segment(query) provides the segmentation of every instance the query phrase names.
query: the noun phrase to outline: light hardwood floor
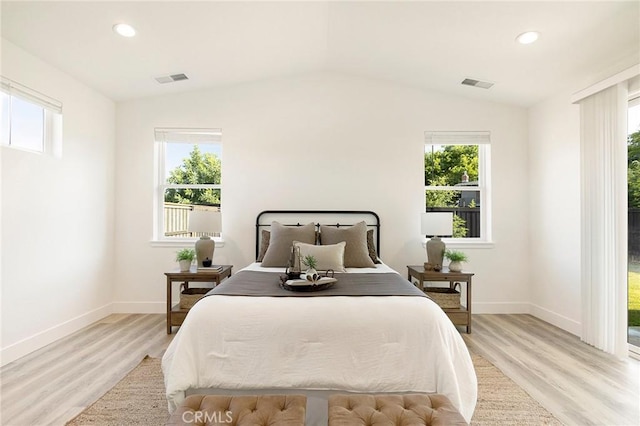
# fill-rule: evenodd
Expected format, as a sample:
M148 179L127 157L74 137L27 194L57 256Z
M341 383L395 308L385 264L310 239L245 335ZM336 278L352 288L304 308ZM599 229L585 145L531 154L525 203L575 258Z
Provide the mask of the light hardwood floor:
M620 361L581 342L574 336L528 315L474 315L473 335L461 334L471 351L482 355L503 371L564 423L570 425L640 425L640 362L633 360ZM0 424L12 426L62 425L107 391L124 376L147 354L156 357L160 356L173 337L166 335L164 315L112 315L76 333L3 367L0 371Z
M110 389L141 361L148 354L157 358L167 348L172 336L166 334L166 317L160 314L148 315L132 315L114 314L54 343L2 367L0 371L0 425L7 426L63 425Z
M463 336L470 350L485 357L564 423L570 425L640 425L640 362L631 358L620 360L580 341L578 337L529 315L474 315L473 334Z

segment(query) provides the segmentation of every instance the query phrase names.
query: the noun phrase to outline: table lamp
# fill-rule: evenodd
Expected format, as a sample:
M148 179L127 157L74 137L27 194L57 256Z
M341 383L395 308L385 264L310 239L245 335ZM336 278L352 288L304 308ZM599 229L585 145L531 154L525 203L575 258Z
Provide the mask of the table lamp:
M209 267L212 261L215 248L215 242L208 234L218 233L221 232L221 214L219 211L197 210L192 210L189 215L188 231L192 233L206 233L196 241L195 246L198 267L203 267L205 261Z
M442 269L444 253L446 249L446 244L439 238L442 236L453 236L453 212L428 212L422 214L421 221L421 233L431 238L426 242L427 261L435 271L439 271Z

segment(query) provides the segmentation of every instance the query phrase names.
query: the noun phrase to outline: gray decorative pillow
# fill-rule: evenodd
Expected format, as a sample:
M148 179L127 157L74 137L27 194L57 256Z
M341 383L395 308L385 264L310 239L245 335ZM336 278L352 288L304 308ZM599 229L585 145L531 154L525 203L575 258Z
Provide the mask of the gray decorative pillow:
M371 229L367 231L367 243L369 255L374 264L381 264L381 262L378 258L377 252L373 236L374 236L374 231L375 230ZM263 238L264 240L264 235Z
M256 261L261 263L263 259L269 246L270 238L270 231L266 230L262 230L261 233L261 240L260 249L258 257Z
M355 225L347 228L338 228L326 226L321 226L321 240L323 245L330 244L336 244L342 241L346 242L344 258L344 266L357 268L368 267L374 268L376 266L370 257L367 242L367 224L363 221Z
M269 245L263 258L261 267L286 267L290 257L293 241L298 241L310 244L314 244L316 239L315 224L311 223L303 226L285 226L275 221L271 223L270 234L270 238Z

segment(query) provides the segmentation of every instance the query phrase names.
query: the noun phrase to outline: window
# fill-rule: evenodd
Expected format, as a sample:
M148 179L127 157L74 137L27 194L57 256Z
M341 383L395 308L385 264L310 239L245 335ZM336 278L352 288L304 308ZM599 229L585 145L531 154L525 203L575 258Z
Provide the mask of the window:
M425 132L426 139L424 157L425 187L425 212L454 212L453 238L459 241L490 241L490 222L489 218L490 190L489 168L490 154L490 132Z
M221 208L221 174L222 156L221 133L219 129L155 129L157 182L155 218L155 240L165 241L190 239L204 235L219 236L219 234L204 232L191 232L188 221L193 211L206 212L219 212Z
M0 86L1 106L1 125L2 131L1 135L2 145L25 150L42 153L49 153L59 156L61 151L62 113L62 104L56 100L13 81L2 77Z

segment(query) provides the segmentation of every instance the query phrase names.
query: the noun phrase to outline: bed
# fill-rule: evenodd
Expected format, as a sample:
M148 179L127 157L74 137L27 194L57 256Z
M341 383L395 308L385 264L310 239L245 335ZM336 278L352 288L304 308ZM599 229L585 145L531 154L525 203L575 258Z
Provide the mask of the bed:
M165 353L162 362L169 409L173 411L189 393L207 393L233 395L275 393L304 393L307 397L307 425L327 425L327 397L334 393L440 393L446 395L468 422L473 414L477 396L477 381L469 353L457 330L439 307L420 292L413 294L411 284L382 262L359 268L346 267L339 273L334 295L303 295L294 291L284 296L276 278L285 271L284 267L265 267L265 258L239 271L225 285L213 290L193 307ZM314 211L269 211L260 213L256 222L256 251L259 258L266 228L272 228L272 249L276 244L273 217L282 217L282 226L303 227L305 223L314 223L314 235L330 235L323 223L331 223L332 228L353 229L363 215L369 239L377 242L375 252L369 254L379 261L380 223L374 212ZM377 292L365 289L356 295L342 295L345 286L384 281L394 283ZM234 289L251 288L253 280L264 279L257 294ZM368 285L375 290L385 286Z

